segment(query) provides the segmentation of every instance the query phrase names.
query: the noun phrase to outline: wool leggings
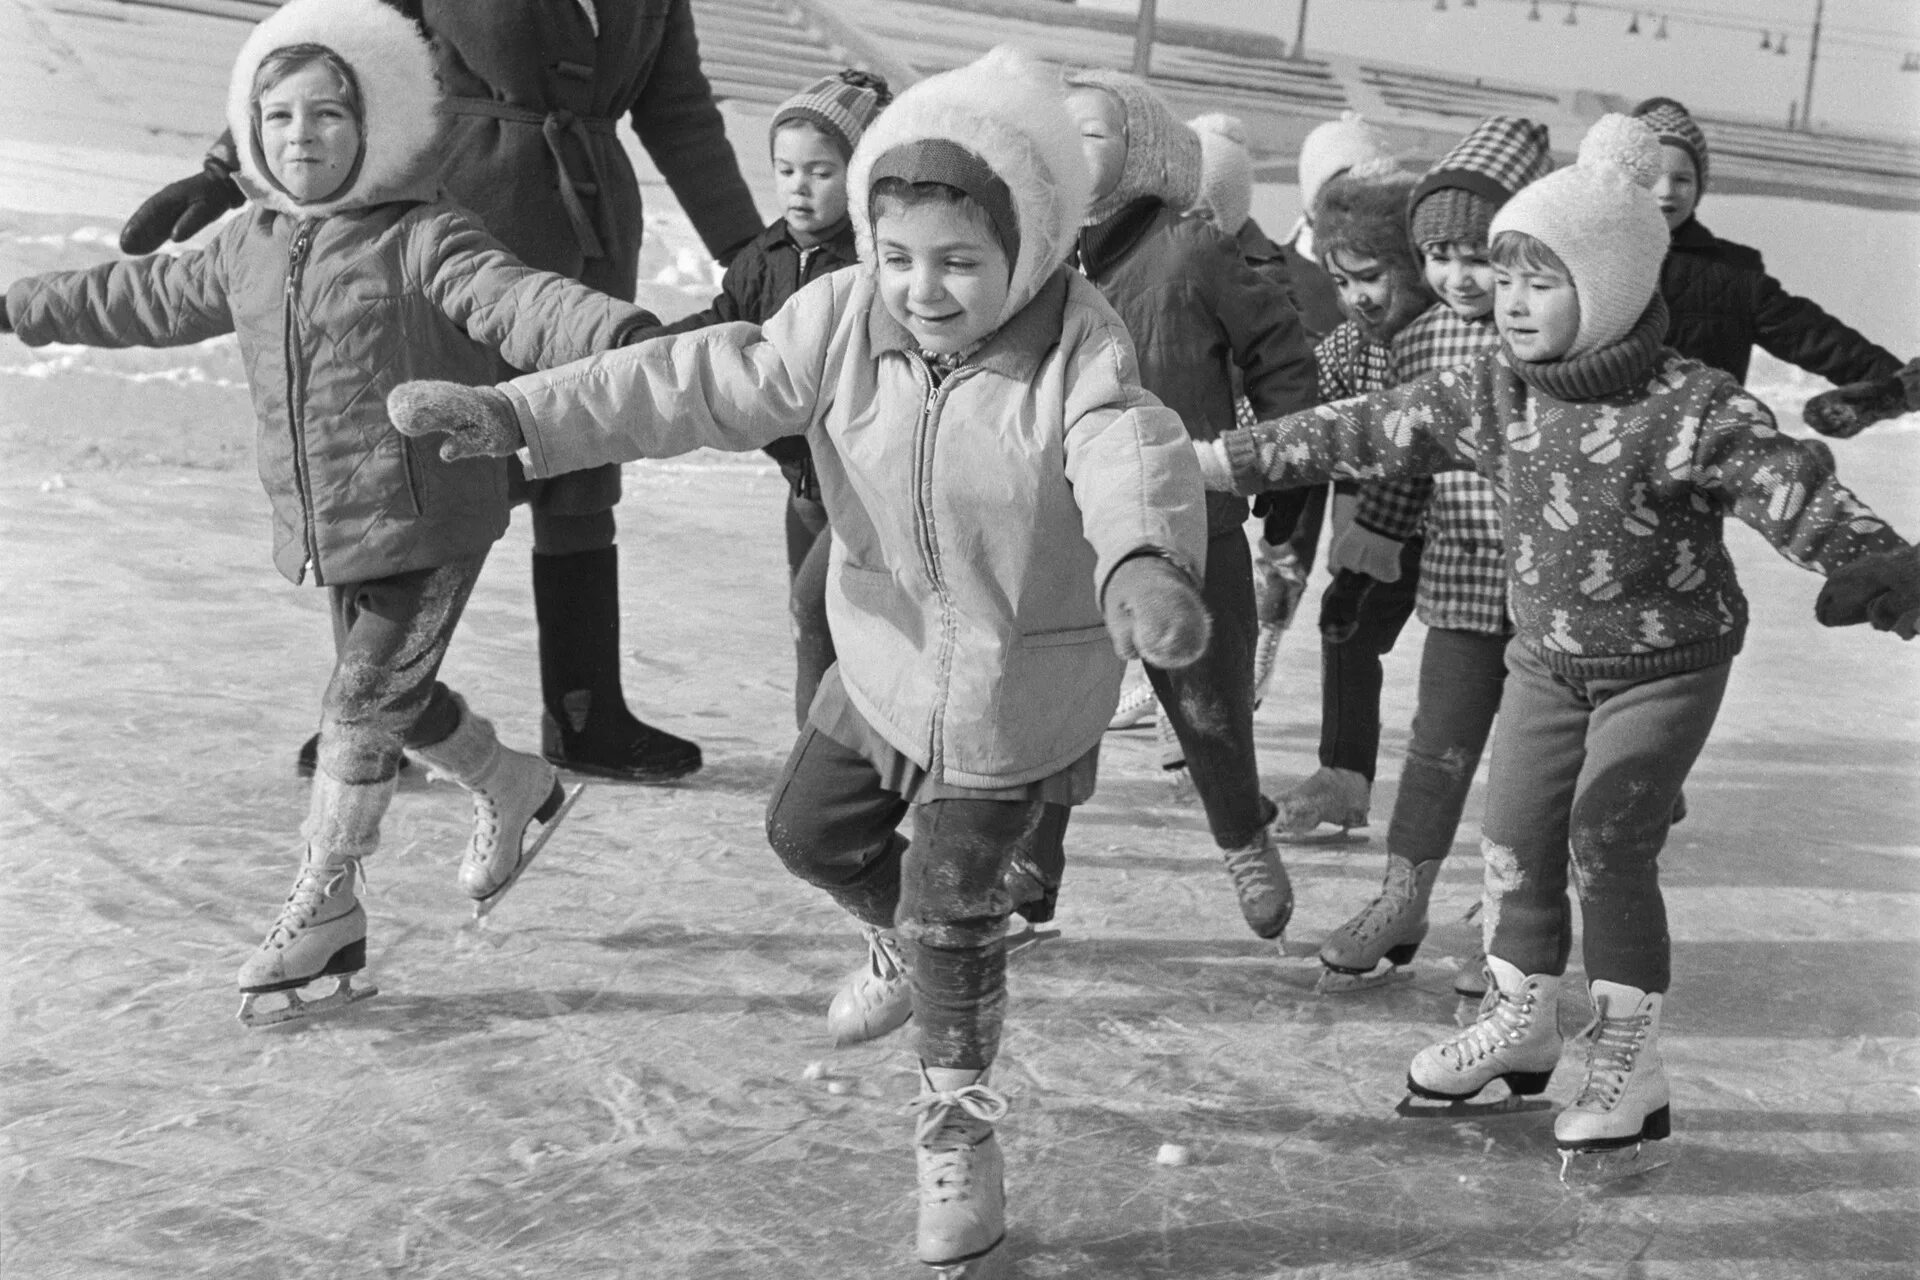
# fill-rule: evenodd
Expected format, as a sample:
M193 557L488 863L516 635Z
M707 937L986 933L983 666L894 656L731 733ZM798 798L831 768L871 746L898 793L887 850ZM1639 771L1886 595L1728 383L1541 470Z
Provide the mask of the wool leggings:
M1416 711L1387 838L1387 851L1415 864L1446 858L1452 846L1477 767L1490 735L1506 681L1507 636L1432 627L1427 633L1420 667Z

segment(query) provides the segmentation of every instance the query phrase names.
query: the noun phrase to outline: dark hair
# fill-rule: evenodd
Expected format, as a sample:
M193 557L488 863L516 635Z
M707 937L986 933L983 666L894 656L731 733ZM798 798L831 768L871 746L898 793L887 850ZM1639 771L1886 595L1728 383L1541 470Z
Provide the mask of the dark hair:
M1509 229L1495 234L1489 249L1489 260L1495 267L1533 271L1554 271L1566 276L1570 282L1573 275L1562 259L1545 243L1526 233Z
M945 183L930 181L916 182L897 177L883 177L873 183L870 193L870 217L876 222L883 212L894 212L925 205L937 205L961 209L969 219L988 232L1004 253L1008 251L987 209L967 192ZM883 210L883 204L891 207Z
M275 49L264 56L254 74L249 100L256 112L262 95L273 87L309 65L323 65L333 74L341 88L343 98L363 130L365 126L365 108L357 78L350 65L333 50L317 43L300 43Z

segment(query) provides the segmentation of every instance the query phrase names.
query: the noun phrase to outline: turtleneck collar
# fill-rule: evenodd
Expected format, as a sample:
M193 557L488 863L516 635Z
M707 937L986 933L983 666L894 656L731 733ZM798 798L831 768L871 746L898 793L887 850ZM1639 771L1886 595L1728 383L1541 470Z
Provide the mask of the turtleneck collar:
M1534 390L1566 402L1599 400L1641 385L1653 371L1667 331L1669 315L1663 298L1657 293L1632 329L1617 341L1574 358L1538 362L1524 361L1503 345L1505 358L1518 377Z

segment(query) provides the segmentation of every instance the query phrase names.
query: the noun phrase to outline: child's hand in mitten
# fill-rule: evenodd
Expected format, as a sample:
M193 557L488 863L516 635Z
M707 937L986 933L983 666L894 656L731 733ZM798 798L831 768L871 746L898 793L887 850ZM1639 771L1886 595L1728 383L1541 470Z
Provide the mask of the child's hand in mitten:
M446 381L423 380L401 383L387 397L388 412L395 428L407 436L420 436L444 432L449 437L440 446L440 457L450 462L473 457L509 456L525 443L513 405L505 393L493 387L474 387Z
M1124 560L1108 578L1103 601L1105 620L1117 653L1124 658L1139 658L1163 670L1190 666L1204 654L1210 635L1210 619L1203 600L1187 576L1168 560L1147 552Z
M1345 644L1358 630L1361 610L1367 596L1376 584L1376 579L1364 573L1344 569L1337 572L1322 597L1319 625L1324 641L1329 644Z
M1904 548L1867 555L1831 573L1816 602L1816 617L1822 625L1836 627L1869 622L1876 630L1894 630L1904 639L1913 639L1920 626L1920 549Z
M1883 378L1844 385L1809 399L1803 411L1803 418L1808 426L1823 435L1846 439L1875 424L1920 409L1920 358L1916 358L1897 373Z
M152 253L168 240L185 241L230 210L242 205L246 198L226 166L209 157L201 172L167 185L145 201L127 221L120 236L120 247L126 254L141 255Z

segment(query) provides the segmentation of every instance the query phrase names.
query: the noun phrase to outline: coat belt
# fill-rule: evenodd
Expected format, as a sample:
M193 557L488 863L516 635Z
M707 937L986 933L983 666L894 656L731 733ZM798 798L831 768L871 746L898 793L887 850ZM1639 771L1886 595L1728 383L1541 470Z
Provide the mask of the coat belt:
M588 134L615 136L616 120L600 117L582 117L564 109L542 112L487 99L459 97L446 100L446 109L453 114L491 118L539 128L556 164L559 192L584 259L592 260L606 257L602 240L581 197L598 197L603 187L603 174ZM590 173L584 181L569 170L561 145L562 136L571 136L579 143Z

